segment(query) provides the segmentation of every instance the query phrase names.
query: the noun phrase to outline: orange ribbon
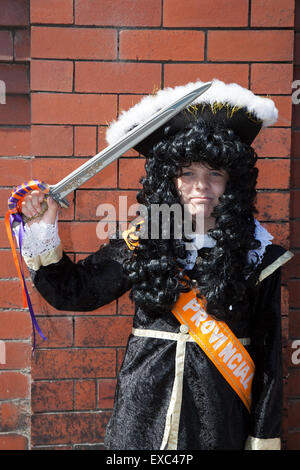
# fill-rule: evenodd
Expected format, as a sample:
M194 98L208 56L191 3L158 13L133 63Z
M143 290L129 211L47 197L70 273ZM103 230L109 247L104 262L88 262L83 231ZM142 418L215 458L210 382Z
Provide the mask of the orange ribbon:
M27 298L24 284L24 280L20 269L20 265L15 247L10 220L10 215L11 215L9 211L8 210L5 216L5 225L12 252L14 262L20 279L22 288L23 304L23 308L27 308L28 306Z

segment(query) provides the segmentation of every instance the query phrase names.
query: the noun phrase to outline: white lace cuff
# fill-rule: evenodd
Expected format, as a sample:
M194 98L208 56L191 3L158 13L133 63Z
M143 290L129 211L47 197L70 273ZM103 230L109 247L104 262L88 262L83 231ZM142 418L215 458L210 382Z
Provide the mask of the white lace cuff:
M58 214L56 217L55 224L48 224L43 221L38 222L34 223L30 226L27 224L25 224L24 229L24 235L22 241L22 254L24 258L35 258L40 255L45 254L57 248L61 243L61 241L58 232ZM18 225L14 230L18 244L19 244L19 233L20 225Z

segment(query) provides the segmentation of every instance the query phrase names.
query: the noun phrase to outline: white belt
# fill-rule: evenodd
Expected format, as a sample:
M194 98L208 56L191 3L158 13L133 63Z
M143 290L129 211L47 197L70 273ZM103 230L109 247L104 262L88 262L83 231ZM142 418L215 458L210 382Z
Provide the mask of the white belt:
M181 408L182 398L183 379L186 344L188 342L196 342L188 333L188 327L185 325L180 325L180 333L175 333L157 330L141 329L133 328L131 333L135 336L156 338L176 341L175 376L170 401L166 417L164 433L160 450L176 450L177 446ZM250 344L250 338L239 338L239 340L244 346Z
M157 330L143 329L132 328L132 333L134 336L147 337L163 339L172 340L178 341L182 336L182 333L186 334L189 331L186 329L186 325L180 325L180 333L175 333ZM237 338L243 346L251 345L251 341L249 337L244 338ZM189 335L184 341L191 342L197 342Z

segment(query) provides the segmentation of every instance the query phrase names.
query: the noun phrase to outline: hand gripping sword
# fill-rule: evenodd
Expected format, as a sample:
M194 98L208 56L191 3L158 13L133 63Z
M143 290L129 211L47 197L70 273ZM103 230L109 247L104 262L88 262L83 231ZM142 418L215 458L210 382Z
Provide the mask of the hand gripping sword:
M136 145L160 127L193 102L196 98L202 94L211 86L212 82L208 82L191 91L167 106L158 111L143 123L137 126L118 141L97 154L86 162L55 185L49 185L36 179L25 182L13 189L12 193L8 201L8 210L5 217L5 223L8 236L12 250L15 264L21 281L23 293L23 304L24 308L29 307L33 326L34 339L33 352L35 347L35 327L44 340L45 338L39 327L35 318L26 285L23 272L22 255L21 249L24 230L24 223L31 219L21 214L21 204L27 194L34 190L41 190L47 197L51 196L61 207L65 208L69 207L69 203L65 198L67 195L79 187L131 148ZM21 255L21 268L18 259L13 240L14 235L13 228L14 224L20 224L19 237L19 247ZM45 212L48 208L48 203L44 200L42 204L42 211L39 215Z

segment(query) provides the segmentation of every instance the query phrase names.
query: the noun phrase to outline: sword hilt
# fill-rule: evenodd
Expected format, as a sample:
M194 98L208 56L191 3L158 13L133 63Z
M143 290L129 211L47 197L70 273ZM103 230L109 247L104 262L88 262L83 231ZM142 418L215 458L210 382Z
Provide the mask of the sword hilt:
M20 185L13 189L10 197L8 200L8 212L11 214L21 213L24 223L25 223L44 214L48 208L48 205L46 199L50 196L64 208L69 206L68 201L63 198L59 198L51 193L51 187L46 183L42 182L38 180L30 180ZM41 204L41 212L36 216L30 218L22 214L21 206L22 203L27 194L28 194L34 190L38 190L44 193L45 197Z

